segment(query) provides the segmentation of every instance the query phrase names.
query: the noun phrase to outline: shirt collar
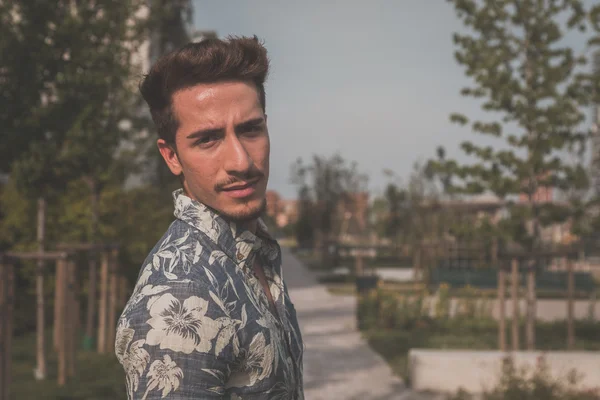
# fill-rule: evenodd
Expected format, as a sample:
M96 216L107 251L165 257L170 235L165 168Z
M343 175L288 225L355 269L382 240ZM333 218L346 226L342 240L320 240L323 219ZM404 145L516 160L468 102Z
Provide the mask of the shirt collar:
M188 197L181 188L173 192L174 206L174 216L204 233L222 252L239 264L244 264L252 252L258 250L265 253L271 260L273 257L273 240L269 234L266 225L259 217L257 230L255 234L235 223L225 219L212 209L201 203Z

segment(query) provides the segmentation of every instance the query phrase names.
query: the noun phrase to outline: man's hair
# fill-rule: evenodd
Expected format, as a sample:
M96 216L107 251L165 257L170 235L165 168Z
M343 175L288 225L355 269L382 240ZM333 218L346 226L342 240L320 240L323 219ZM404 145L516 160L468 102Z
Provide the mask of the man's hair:
M231 36L224 40L214 38L206 39L200 42L188 44L177 50L167 54L159 59L153 66L140 84L140 90L144 99L148 103L159 137L171 144L175 144L175 134L178 128L178 121L173 111L172 104L172 97L175 92L203 83L214 83L226 81L242 81L251 82L256 86L263 112L266 108L264 84L268 74L269 62L266 49L259 41L257 37L237 37Z

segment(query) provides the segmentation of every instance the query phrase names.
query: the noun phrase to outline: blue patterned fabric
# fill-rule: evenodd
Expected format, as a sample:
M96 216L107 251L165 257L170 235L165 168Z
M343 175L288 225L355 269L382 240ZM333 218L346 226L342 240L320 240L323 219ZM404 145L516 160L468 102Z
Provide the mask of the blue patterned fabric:
M130 400L153 399L303 399L302 380L302 365L303 345L295 310L282 277L281 252L277 242L268 235L261 221L256 235L227 221L206 206L191 199L179 190L174 192L175 212L176 219L148 256L141 269L136 286L119 320L115 346L116 354L125 371L128 396ZM266 294L251 268L255 258L262 265L275 303L276 313L270 306Z

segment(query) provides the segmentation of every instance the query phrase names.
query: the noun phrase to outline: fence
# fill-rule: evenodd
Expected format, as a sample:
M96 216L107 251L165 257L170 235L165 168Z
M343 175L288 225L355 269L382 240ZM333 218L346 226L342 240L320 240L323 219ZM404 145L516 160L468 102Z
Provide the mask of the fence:
M0 332L0 400L9 400L11 377L11 350L14 326L14 309L16 290L15 278L17 270L27 261L42 261L41 266L36 271L36 292L37 297L36 312L36 379L46 379L45 313L46 309L43 279L49 274L47 270L50 266L54 267L54 286L53 347L58 355L57 383L61 386L76 375L76 355L80 336L82 287L83 280L82 265L77 263L79 255L86 254L91 261L99 253L101 260L98 311L97 352L107 354L115 339L116 323L118 308L124 306L126 299L126 282L118 267L118 245L100 245L82 244L58 246L61 250L54 252L28 253L9 252L0 254ZM90 312L95 313L95 299L97 295L95 269L90 268L88 276L88 306L88 321Z

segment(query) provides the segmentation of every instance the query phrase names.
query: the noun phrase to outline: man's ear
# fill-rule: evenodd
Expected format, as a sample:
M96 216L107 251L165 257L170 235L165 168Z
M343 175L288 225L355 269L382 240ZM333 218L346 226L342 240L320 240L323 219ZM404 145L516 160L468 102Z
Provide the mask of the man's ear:
M181 175L183 169L181 165L176 151L173 145L168 144L164 139L157 139L157 145L160 153L172 173L177 176Z

